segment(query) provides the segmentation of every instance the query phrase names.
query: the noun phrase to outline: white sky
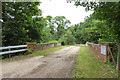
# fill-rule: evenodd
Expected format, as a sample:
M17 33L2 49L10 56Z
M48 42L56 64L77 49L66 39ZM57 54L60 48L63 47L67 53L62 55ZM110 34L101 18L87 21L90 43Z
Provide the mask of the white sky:
M71 3L67 3L67 1L65 0L39 0L42 2L38 8L42 10L42 16L45 17L48 15L51 15L52 17L59 16L64 16L69 20L71 21L71 24L76 24L81 22L85 22L84 21L85 16L88 16L94 12L92 11L86 12L84 7L81 6L77 7L75 6L73 2Z

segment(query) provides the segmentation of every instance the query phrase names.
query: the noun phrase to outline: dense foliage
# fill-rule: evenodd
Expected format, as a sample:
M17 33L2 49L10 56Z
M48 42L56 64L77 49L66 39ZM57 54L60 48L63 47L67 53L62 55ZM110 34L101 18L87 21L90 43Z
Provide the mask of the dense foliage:
M75 2L76 7L77 6L81 5L79 6L83 6L86 7L87 12L89 10L94 10L93 16L95 20L96 20L98 21L94 21L96 25L96 27L98 31L98 33L99 31L102 37L101 40L104 41L119 42L120 40L120 19L119 21L120 17L120 2L77 2L79 1ZM100 26L98 26L100 23L104 23L104 25Z
M3 46L13 45L22 44L26 44L26 42L30 42L45 43L52 41L64 42L66 44L84 43L89 42L98 43L103 41L118 42L120 41L120 30L119 26L120 24L119 19L120 13L119 15L120 9L120 2L97 2L99 3L93 2L75 2L75 5L78 6L82 6L86 7L86 10L94 10L94 13L92 14L88 17L86 17L84 22L80 22L79 24L69 25L72 23L68 20L67 20L65 16L59 16L53 17L49 15L44 18L43 16L42 18L42 12L39 8L38 10L38 5L40 5L40 2L27 2L29 3L21 2L13 2L7 3L9 2L4 2L2 5L3 25L3 29L2 33L3 37Z
M21 2L3 2L2 5L2 13L3 19L2 17L3 21L3 26L2 28L3 32L2 30L3 36L3 45L6 46L10 45L25 44L27 40L28 41L32 41L38 38L39 38L39 34L38 34L39 32L35 29L37 28L41 29L43 27L41 26L37 26L42 23L40 23L33 25L35 24L31 24L36 20L32 20L32 16L40 16L42 14L41 10L39 10L37 6L39 5L39 2L27 2L29 3ZM39 20L40 22L40 19Z
M60 41L62 36L66 34L67 28L68 26L69 28L70 21L68 20L63 16L57 16L53 18L52 16L47 16L46 18L42 17L42 12L39 8L38 10L38 5L40 5L40 2L26 2L28 3L22 2L3 2L2 5L2 16L3 22L2 35L3 46L9 46L15 45L26 44L26 42L30 42L45 43L51 41L56 41L54 40ZM70 33L69 35L71 36L70 38L72 37Z

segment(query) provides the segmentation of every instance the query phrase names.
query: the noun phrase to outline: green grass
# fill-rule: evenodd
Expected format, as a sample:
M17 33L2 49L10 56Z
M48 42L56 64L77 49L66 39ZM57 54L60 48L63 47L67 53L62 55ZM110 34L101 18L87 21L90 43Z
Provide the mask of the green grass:
M74 67L73 79L74 78L117 78L118 76L117 71L113 68L110 67L110 65L106 64L96 56L90 53L89 49L88 48L84 46L85 47L82 47L80 48L78 58L77 57L76 63Z
M3 60L1 61L5 61L13 59L26 57L28 55L21 54L20 55L14 56L10 58L1 59Z
M45 50L38 51L33 54L30 55L34 56L42 56L48 53L51 53L59 50L66 47L67 46L58 46L54 48L50 48Z
M56 46L58 47L50 48L48 49L35 52L33 52L33 53L28 55L20 54L20 55L9 58L2 59L2 61L5 61L15 59L24 58L30 56L42 56L48 53L51 53L59 50L66 47L67 46Z

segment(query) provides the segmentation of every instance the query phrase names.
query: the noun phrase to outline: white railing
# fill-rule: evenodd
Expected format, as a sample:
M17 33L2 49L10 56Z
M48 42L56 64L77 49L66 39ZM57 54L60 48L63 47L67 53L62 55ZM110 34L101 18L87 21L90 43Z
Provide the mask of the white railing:
M12 46L4 47L0 47L0 51L7 49L8 49L8 51L0 52L0 55L13 53L26 51L27 50L27 45L20 45L16 46ZM13 50L9 50L14 48L26 48L26 49Z

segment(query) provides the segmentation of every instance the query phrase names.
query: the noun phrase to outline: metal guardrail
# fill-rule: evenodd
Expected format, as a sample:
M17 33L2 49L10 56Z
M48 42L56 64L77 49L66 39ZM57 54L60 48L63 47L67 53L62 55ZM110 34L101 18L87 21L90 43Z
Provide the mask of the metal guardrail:
M0 47L0 50L3 50L8 49L9 51L0 52L0 55L13 53L25 51L28 49L23 49L15 50L11 50L9 49L18 48L26 48L28 46L26 45L19 45L17 46L12 46L4 47Z

